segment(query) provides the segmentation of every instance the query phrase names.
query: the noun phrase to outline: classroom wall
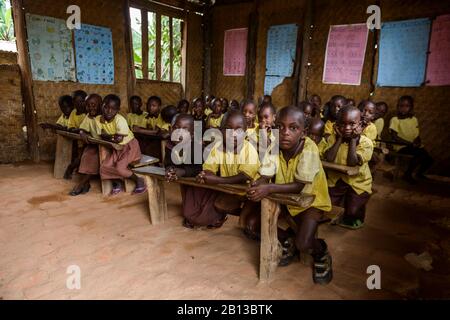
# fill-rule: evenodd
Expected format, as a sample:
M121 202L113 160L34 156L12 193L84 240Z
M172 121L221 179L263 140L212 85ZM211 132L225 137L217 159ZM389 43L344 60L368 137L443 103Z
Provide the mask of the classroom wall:
M0 64L17 64L17 53L13 52L5 51L0 51Z
M0 163L6 163L23 161L29 158L25 136L22 128L24 125L24 118L22 110L21 81L19 68L17 64L0 64Z
M114 52L115 72L115 81L113 85L95 85L67 82L55 82L33 81L34 95L38 122L54 122L60 114L57 102L58 97L64 94L68 94L77 89L82 89L89 93L97 93L103 96L110 93L118 94L122 100L122 111L127 112L127 60L125 42L125 28L123 16L126 1L122 0L61 0L57 1L45 0L24 0L25 12L29 13L54 17L67 20L66 8L73 3L81 7L81 22L110 28L112 32ZM184 89L180 84L172 83L162 83L138 80L135 85L135 94L141 95L144 101L151 95L160 95L163 101L163 105L170 104L176 104L184 95ZM201 30L194 30L200 27L201 16L190 13L188 22L192 19L192 24L188 23L189 31L196 34L192 38L188 37L188 52L197 62L201 56L202 38L196 35L201 34ZM39 128L39 145L41 160L54 159L55 141L55 135ZM201 84L197 85L198 72L193 71L186 77L186 87L191 88L190 95L199 95L201 91Z

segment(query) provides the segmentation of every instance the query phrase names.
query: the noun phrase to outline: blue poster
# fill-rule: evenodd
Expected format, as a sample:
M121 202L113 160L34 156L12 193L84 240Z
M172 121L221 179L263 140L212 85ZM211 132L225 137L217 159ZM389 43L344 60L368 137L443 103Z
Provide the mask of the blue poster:
M420 19L391 22L386 22L382 24L380 39L380 44L377 86L416 87L420 86L424 83L428 48L431 21L428 18Z
M267 39L266 62L266 76L275 76L292 77L294 65L296 54L298 24L286 24L284 25L275 25L270 27L268 31Z
M114 84L114 61L111 29L102 27L84 24L82 24L80 29L75 29L75 35L74 33L75 42L77 77L79 82L83 83L98 84Z
M264 86L264 94L267 95L271 95L275 87L282 83L285 77L279 76L267 76L265 77Z

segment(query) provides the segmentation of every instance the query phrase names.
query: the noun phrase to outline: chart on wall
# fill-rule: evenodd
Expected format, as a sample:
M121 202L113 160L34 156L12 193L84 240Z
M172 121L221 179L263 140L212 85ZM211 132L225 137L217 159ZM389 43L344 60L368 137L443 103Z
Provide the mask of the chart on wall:
M422 19L417 19L383 23L380 35L380 44L377 85L382 86L417 87L424 83L430 30L430 20L426 18Z
M445 15L439 16L434 21L432 27L430 43L430 53L428 57L426 85L433 86L439 86L450 85L450 15Z
M363 68L368 36L368 29L365 23L363 24L341 25L334 25L330 26L326 50L323 77L323 83L331 84L360 85Z
M43 16L27 14L26 19L29 53L31 64L32 77L34 80L49 81L75 81L75 66L71 31L68 29L64 20Z
M270 27L267 34L266 65L266 74L264 86L264 94L271 94L274 88L282 82L285 77L292 77L296 55L298 24L285 24L283 25L275 25Z
M224 36L224 49L223 68L223 72L225 76L241 76L245 75L246 63L247 39L248 32L248 28L241 28L235 29L226 30Z
M81 24L81 29L75 29L74 37L75 41L75 47L77 70L77 78L79 82L93 84L114 84L114 62L112 38L111 30L108 28L85 24Z

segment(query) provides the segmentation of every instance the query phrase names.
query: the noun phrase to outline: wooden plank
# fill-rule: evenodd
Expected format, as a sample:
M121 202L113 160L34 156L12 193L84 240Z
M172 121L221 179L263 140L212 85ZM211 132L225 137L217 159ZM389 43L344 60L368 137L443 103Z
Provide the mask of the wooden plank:
M247 187L249 186L237 184L217 184L213 185L203 184L196 182L195 178L187 178L183 177L178 179L176 183L209 189L239 196L246 196ZM291 205L306 208L310 206L314 200L314 195L300 193L302 194L289 194L275 193L268 196L267 198L285 205ZM165 169L163 168L152 166L133 169L134 172L138 174L151 176L161 180L165 180Z
M312 0L307 0L306 5L306 10L304 15L303 30L303 37L302 46L300 71L299 76L297 94L297 102L307 99L307 94L308 72L309 68L308 64L309 58L309 53L311 45L312 28L314 15L314 4Z
M257 34L259 22L259 10L258 12L259 4L259 0L254 0L253 9L249 16L248 29L247 53L246 60L246 70L245 74L246 86L246 95L247 99L254 99L255 90L256 68L256 56L257 38Z
M359 173L359 166L352 167L348 166L340 165L338 164L325 161L322 161L322 165L324 169L328 170L332 170L347 174L347 175L352 176L358 175Z
M137 168L147 166L158 163L159 161L159 159L151 156L146 155L142 155L141 159L139 163L133 165L134 168Z
M102 190L102 194L105 196L111 195L110 194L112 190L112 181L110 180L103 180L102 178L101 182ZM101 166L106 157L109 153L110 152L109 148L106 147L102 145L99 145L99 158L100 166Z
M148 73L149 59L149 54L148 33L148 12L145 10L141 10L141 26L142 34L141 32L142 40L142 67L143 79L148 79L149 71Z
M92 137L88 137L88 141L92 143L112 148L116 150L121 150L123 149L123 145L118 144L100 139L97 139ZM76 133L65 131L60 130L56 130L56 134L75 140L82 140L80 135Z
M184 15L183 9L188 10L192 12L201 12L202 8L194 3L182 1L178 1L177 5L166 6L160 3L157 3L146 0L130 0L130 5L135 8L139 8L153 12L158 12L162 14L182 19Z
M168 216L167 211L167 206L164 189L163 182L154 177L145 174L144 178L146 182L148 193L148 197L149 209L151 224L154 225L159 224L164 222Z
M281 246L278 240L277 233L277 229L278 217L280 213L280 205L277 203L268 199L263 199L261 202L261 234L260 257L260 264L259 277L262 282L268 280L276 269L281 255Z
M136 81L134 63L134 58L132 42L130 10L130 4L129 0L124 0L124 5L123 3L124 10L123 14L124 18L124 23L125 35L124 37L126 54L127 58L127 102L130 98L134 93Z
M173 79L173 24L172 26L173 21L172 17L169 17L169 57L170 61L169 66L169 79L172 83Z
M156 52L155 51L156 61L155 67L156 69L156 80L161 80L161 15L160 13L156 13L156 44L155 48Z
M68 166L70 165L72 158L72 150L73 140L63 136L57 135L56 149L55 153L54 172L54 177L57 179L62 179Z
M18 63L21 75L21 85L22 97L24 105L24 109L25 121L27 129L27 134L28 146L31 158L35 162L39 162L40 158L39 151L39 139L37 121L37 117L34 98L32 76L27 43L27 37L25 19L23 1L21 0L12 0L11 4L13 17L14 27L16 38Z

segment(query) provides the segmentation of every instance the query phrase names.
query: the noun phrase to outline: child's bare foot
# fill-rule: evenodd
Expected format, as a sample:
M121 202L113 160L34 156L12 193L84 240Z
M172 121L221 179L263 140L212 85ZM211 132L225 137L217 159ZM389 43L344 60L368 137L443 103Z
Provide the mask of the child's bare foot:
M76 186L68 195L75 196L82 194L88 193L90 189L90 183L79 186Z

